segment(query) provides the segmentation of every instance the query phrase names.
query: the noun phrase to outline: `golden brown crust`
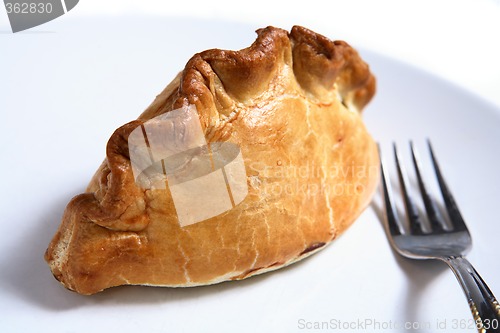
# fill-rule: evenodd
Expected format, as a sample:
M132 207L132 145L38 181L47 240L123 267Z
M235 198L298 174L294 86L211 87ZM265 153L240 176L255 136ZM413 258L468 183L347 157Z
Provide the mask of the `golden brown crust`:
M208 50L192 56L184 69L144 112L138 119L117 129L108 142L105 160L90 183L87 192L76 197L68 204L60 228L48 248L45 257L57 279L70 289L83 294L91 294L109 287L125 284L139 284L173 286L192 286L243 278L286 265L317 251L346 229L368 204L378 179L378 158L374 142L366 131L359 114L375 93L375 79L356 51L344 42L335 42L304 28L295 26L290 32L272 27L258 30L257 40L249 48L238 51ZM142 188L135 183L129 156L128 137L133 130L154 117L187 105L195 105L207 142L227 141L238 145L245 160L248 188L248 196L233 209L205 221L184 227L179 225L170 192Z

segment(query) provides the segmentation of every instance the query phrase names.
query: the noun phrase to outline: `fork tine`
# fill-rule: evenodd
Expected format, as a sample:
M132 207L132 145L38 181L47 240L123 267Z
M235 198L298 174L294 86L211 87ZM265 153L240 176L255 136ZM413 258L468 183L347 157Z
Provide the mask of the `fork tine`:
M406 171L403 164L401 163L398 151L395 142L393 145L394 150L394 154L397 168L400 182L403 193L404 201L410 224L410 232L413 234L422 234L423 232L421 219L419 215L418 210L411 197L409 193L409 189Z
M444 221L437 207L437 204L428 190L421 173L422 168L421 167L417 152L412 141L410 141L410 148L417 178L420 190L428 217L432 230L438 232L443 231L443 227Z
M400 225L398 221L393 198L390 181L385 168L381 152L380 145L378 148L380 161L382 182L384 194L384 200L386 211L388 226L390 234L394 236L401 235Z
M462 231L467 230L467 228L460 212L454 198L445 181L440 169L436 158L435 157L432 146L430 140L427 140L427 142L432 162L436 175L438 181L448 214L453 225L453 229L457 231Z

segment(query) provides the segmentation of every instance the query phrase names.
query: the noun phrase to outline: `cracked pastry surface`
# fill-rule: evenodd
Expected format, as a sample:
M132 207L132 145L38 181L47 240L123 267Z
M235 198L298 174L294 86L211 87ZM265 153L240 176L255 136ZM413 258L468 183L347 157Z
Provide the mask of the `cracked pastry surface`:
M257 40L248 48L239 51L209 50L194 55L182 71L156 98L138 119L118 128L108 141L105 160L92 179L85 193L78 195L69 202L58 230L44 255L55 277L67 288L82 294L92 294L107 288L126 284L180 287L203 285L241 279L285 266L320 250L350 226L368 204L378 181L378 158L376 146L363 124L360 113L375 93L375 79L356 51L345 42L333 41L302 27L294 26L290 32L272 27L257 30ZM195 105L207 143L230 142L238 146L244 159L248 194L243 201L230 210L201 222L186 226L180 226L170 190L144 189L136 184L131 166L128 139L131 132L152 118L190 105Z

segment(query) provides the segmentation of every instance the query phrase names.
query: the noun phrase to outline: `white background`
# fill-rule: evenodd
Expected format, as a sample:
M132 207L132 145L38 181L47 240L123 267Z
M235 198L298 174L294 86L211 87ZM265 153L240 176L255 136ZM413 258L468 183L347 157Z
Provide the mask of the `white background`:
M139 287L115 288L88 298L64 290L52 277L41 256L56 229L67 201L83 189L104 156L105 143L114 129L136 117L195 52L214 47L236 49L249 45L256 36L250 31L270 24L287 29L297 23L334 39L343 39L361 50L378 78L378 93L364 115L370 131L387 148L390 140L416 138L421 147L424 135L431 135L476 243L469 257L495 292L500 293L499 267L496 255L500 228L494 210L500 200L500 185L498 147L500 140L500 1L252 1L104 1L82 0L71 12L53 21L18 34L11 34L5 10L0 9L0 169L2 184L0 218L2 237L0 244L0 332L64 331L69 332L107 331L136 332L246 331L251 332L301 331L297 321L302 318L311 321L364 319L432 322L448 320L447 332L462 332L467 330L451 329L452 319L469 320L467 305L454 276L439 263L413 263L393 255L372 207L347 232L324 251L293 267L245 281L209 287L178 290ZM416 66L413 70L397 61Z

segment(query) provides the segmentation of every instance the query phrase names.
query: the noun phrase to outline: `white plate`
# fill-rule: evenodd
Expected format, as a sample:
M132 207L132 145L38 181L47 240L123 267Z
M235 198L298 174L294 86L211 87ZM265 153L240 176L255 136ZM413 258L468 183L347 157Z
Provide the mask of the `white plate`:
M342 331L338 324L350 326L343 331L386 331L406 323L420 326L420 332L432 332L446 325L446 331L465 331L460 325L471 326L471 318L466 301L452 273L442 263L409 261L399 258L390 249L378 217L381 197L377 194L374 203L346 233L320 253L291 267L243 281L190 289L127 287L114 288L88 298L68 291L55 281L43 259L43 253L58 225L65 205L72 196L82 191L103 157L106 141L116 127L135 118L170 80L194 52L213 47L236 49L251 44L255 27L232 23L171 19L142 19L131 17L124 19L94 19L91 26L86 22L72 22L72 26L61 25L55 33L0 34L0 61L1 163L2 185L0 219L2 226L0 292L1 331L94 332L178 332L189 331L286 332L303 331L319 322L325 330ZM411 137L423 151L425 138L430 137L448 180L471 230L475 243L469 257L495 293L500 296L500 267L496 256L500 232L496 209L500 198L500 184L498 148L500 141L500 111L461 90L426 73L368 51L362 51L378 79L378 93L365 112L366 125L386 151L393 139L404 145Z

